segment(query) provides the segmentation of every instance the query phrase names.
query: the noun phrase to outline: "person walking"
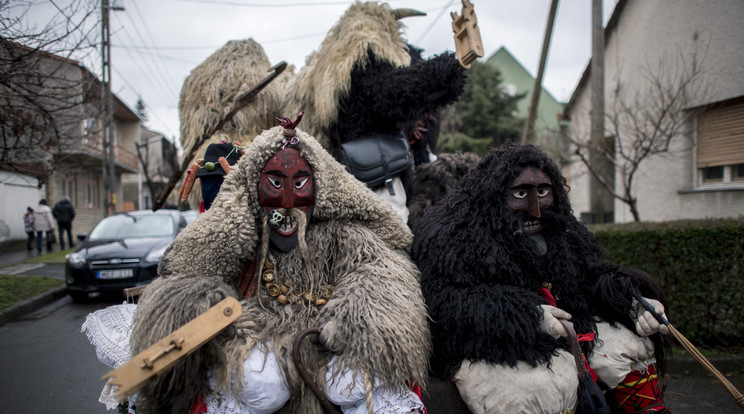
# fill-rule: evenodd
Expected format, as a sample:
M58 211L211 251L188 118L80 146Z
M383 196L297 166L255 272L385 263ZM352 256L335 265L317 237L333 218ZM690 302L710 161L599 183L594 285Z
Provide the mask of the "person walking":
M64 233L66 230L69 244L69 247L75 247L71 233L72 222L75 217L75 210L69 198L65 196L62 200L55 204L52 213L57 222L59 235L60 249L65 250Z
M37 250L40 254L42 250L42 238L45 232L46 234L46 240L47 252L52 252L53 222L53 218L51 210L47 203L47 199L41 199L34 213L34 229L36 232L36 238Z
M24 229L28 237L27 242L27 250L32 250L33 243L35 239L34 218L34 209L29 206L26 212L23 217L24 223Z

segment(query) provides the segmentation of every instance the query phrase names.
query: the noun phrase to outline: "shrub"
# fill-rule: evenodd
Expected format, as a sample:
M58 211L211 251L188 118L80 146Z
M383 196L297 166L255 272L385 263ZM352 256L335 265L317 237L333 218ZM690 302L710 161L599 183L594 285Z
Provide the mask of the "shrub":
M623 265L640 267L652 275L665 293L668 303L668 315L672 324L693 343L711 346L744 346L744 269L744 217L732 219L689 220L654 223L635 223L595 226L591 228L611 262Z

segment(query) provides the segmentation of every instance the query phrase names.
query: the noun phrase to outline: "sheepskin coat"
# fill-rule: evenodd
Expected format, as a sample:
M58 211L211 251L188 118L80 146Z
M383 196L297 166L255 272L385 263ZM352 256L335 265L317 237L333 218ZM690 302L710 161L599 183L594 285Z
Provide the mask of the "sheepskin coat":
M637 288L644 296L664 300L662 294L649 278L625 272L623 268L608 261L591 233L574 217L568 198L566 181L557 167L542 150L532 145L504 145L492 151L441 200L427 211L414 228L415 236L412 255L422 273L422 287L430 314L434 348L432 366L437 374L447 376L455 374L463 360L478 361L515 366L519 360L534 366L550 360L558 348L568 349L564 338L557 340L538 328L542 315L540 305L548 303L538 292L545 283L552 283L551 291L559 307L573 315L571 320L578 335L597 332L595 317L612 323L619 322L635 332L629 313L632 301L630 288ZM510 184L526 166L538 167L551 179L554 198L553 208L542 211L543 233L547 247L545 255L538 254L533 241L519 230L518 217L507 205L506 193ZM583 342L584 352L591 352L593 342ZM657 360L661 351L657 346Z
M308 63L288 85L285 113L296 113L303 109L307 113L305 126L332 155L340 144L374 133L400 133L402 122L418 120L424 113L438 109L457 100L464 90L465 72L451 52L427 60L417 59L412 64L412 57L401 33L403 26L396 18L389 5L378 2L356 2L349 7L323 41L318 51L308 58Z
M382 382L401 387L411 380L423 385L427 374L430 339L424 303L419 284L419 272L408 256L413 236L406 226L384 202L347 172L308 134L297 129L300 152L313 169L316 201L305 237L309 257L306 263L297 247L290 252L276 255L276 275L294 287L309 287L309 275L317 275L320 285L335 284L335 292L324 306L280 304L259 284L256 296L241 301L243 314L233 325L175 367L170 373L159 378L143 389L137 403L138 411L150 412L172 407L174 412L189 406L200 393L207 392L207 371L214 367L222 384L228 384L244 355L255 343L271 341L280 365L285 369L292 396L289 404L292 412L318 413L323 412L315 396L306 389L292 362L291 347L296 335L307 327L321 327L333 321L337 329L335 339L344 346L338 362L371 374ZM225 179L212 207L179 234L161 259L158 278L142 294L135 317L132 343L134 353L139 352L228 295L236 297L239 275L258 254L260 231L257 185L263 164L282 146L283 128L275 127L257 137ZM332 354L306 343L303 347L303 362L322 389L324 372Z

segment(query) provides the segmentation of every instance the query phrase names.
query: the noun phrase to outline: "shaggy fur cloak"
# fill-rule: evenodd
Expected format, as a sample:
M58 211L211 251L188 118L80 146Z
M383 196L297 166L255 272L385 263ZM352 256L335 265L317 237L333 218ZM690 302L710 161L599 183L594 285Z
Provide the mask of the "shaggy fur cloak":
M539 329L540 305L548 303L537 292L544 282L552 283L551 291L559 308L570 312L576 332L580 334L596 332L595 316L610 322L619 322L635 332L628 313L631 306L630 288L638 288L644 296L662 300L661 293L650 279L630 273L606 260L592 234L574 217L569 203L565 178L544 152L531 145L506 145L492 151L443 199L427 211L414 228L413 258L422 272L422 287L430 315L434 351L432 365L437 374L445 376L455 374L463 360L479 360L512 366L521 360L534 366L541 362L548 362L558 347L567 346ZM526 166L534 166L546 172L553 184L554 207L543 213L544 234L548 252L543 256L536 253L532 240L518 232L517 217L506 204L506 192L510 183ZM662 347L657 346L657 358L663 363ZM590 352L593 344L585 342L585 351Z
M138 411L149 412L171 407L173 412L185 412L195 397L208 391L206 379L209 366L214 366L223 387L240 367L245 352L258 342L271 341L280 365L284 367L292 394L291 412L318 413L322 410L315 396L306 389L291 360L292 341L299 332L309 327L322 327L333 320L337 328L336 339L344 345L339 361L368 373L385 383L404 387L407 381L425 384L430 343L425 307L419 284L419 272L407 255L412 239L410 231L384 202L347 172L309 135L297 129L301 154L313 168L316 202L305 238L309 255L307 263L298 248L276 257L276 277L285 277L291 286L306 287L314 282L320 285L335 284L335 291L325 306L281 305L259 284L257 296L242 301L243 315L227 330L144 389L137 402ZM134 354L141 351L226 296L236 296L240 272L256 257L261 232L257 188L260 171L265 163L282 145L283 129L277 126L257 137L226 178L212 207L179 234L161 259L158 278L142 294L135 317L132 347ZM306 344L303 348L303 362L321 386L331 353Z
M455 187L458 181L475 167L480 160L479 155L472 153L461 153L450 153L440 154L434 162L426 163L417 166L414 174L412 188L412 195L409 205L409 226L413 228L418 220L431 206L435 204L446 195L448 191Z
M228 112L239 96L250 89L269 74L268 70L272 66L262 47L252 39L229 41L192 70L182 86L179 102L179 113L181 146L187 154L198 142L207 131L213 129ZM239 141L244 145L250 143L248 139L275 125L275 117L281 114L282 91L291 75L292 68L288 68L261 91L254 101L235 114L232 120L197 148L193 162L198 158L202 158L208 145L225 138L227 142ZM200 196L199 185L192 192L191 200L197 203Z
M401 33L403 25L396 20L392 10L387 4L375 2L357 2L350 7L330 31L317 52L310 56L307 64L288 85L286 113L296 113L303 109L307 113L305 126L331 154L342 143L374 133L400 133L400 123L419 119L423 113L435 110L455 101L464 91L465 73L452 53L447 53L433 58L412 63L412 57Z

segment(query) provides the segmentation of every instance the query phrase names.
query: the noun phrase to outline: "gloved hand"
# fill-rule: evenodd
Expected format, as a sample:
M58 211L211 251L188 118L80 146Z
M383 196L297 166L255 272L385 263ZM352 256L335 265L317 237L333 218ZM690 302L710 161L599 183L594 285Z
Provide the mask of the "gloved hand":
M569 313L550 305L540 305L543 313L539 326L540 330L550 335L555 339L562 337L568 337L568 333L559 320L559 319L570 320L571 316Z
M634 304L630 316L634 319L636 332L641 336L649 336L657 332L661 332L663 334L668 334L669 332L667 325L662 324L640 303L634 300ZM651 304L656 314L661 315L666 319L663 305L658 301L653 299L643 298L650 304Z
M327 349L335 353L340 354L341 352L340 345L336 339L336 333L337 329L334 321L330 321L323 326L321 332L319 336L319 342Z

